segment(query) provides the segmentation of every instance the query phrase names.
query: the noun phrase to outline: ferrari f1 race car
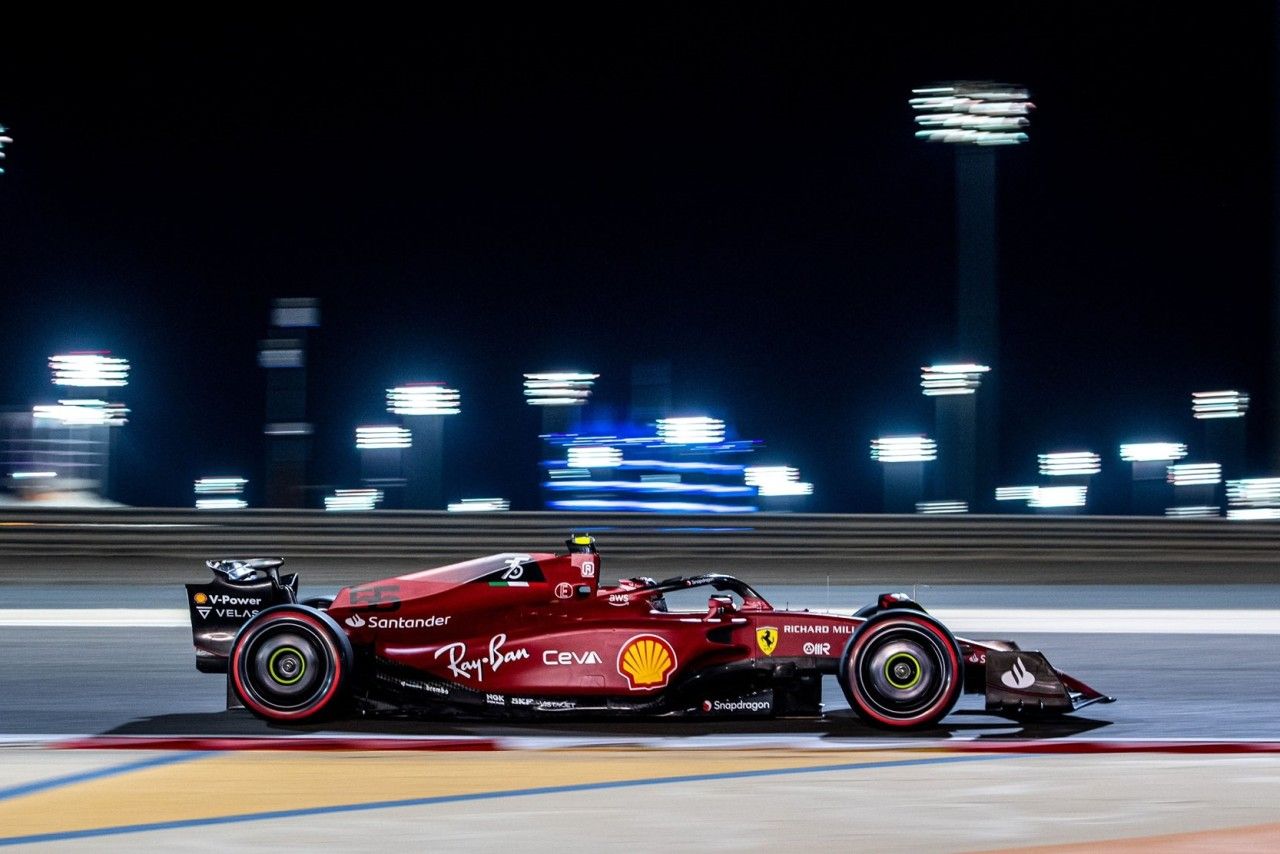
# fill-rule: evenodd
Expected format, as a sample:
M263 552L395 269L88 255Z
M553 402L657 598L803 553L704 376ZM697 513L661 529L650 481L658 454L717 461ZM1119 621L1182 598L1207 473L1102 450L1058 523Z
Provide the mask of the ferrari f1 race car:
M577 534L567 541L567 553L504 553L343 589L332 599L298 599L296 575L280 575L281 559L211 560L212 582L186 585L198 670L228 674L228 702L272 722L300 722L347 714L524 719L563 717L785 717L822 715L821 678L835 675L853 711L872 725L894 729L931 726L949 714L962 692L985 693L988 712L1014 718L1064 714L1110 698L1051 666L1041 652L1022 650L1010 641L956 639L947 628L904 594L886 594L851 617L816 612L777 610L749 585L728 575L709 574L667 579L630 578L612 587L600 585L601 560L591 537ZM668 599L701 588L709 593L705 609L681 610Z

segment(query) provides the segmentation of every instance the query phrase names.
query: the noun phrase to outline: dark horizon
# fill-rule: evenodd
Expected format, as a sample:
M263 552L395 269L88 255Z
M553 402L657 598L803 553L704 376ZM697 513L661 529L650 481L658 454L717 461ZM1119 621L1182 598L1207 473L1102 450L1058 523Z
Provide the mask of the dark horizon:
M566 367L600 372L595 401L622 414L635 361L669 359L677 410L724 417L740 435L766 440L762 461L789 462L817 486L813 510L878 510L881 481L866 449L875 435L934 431L931 403L919 395L919 366L954 357L954 152L912 139L910 88L943 79L993 79L1027 85L1036 104L1027 144L999 155L1001 483L1034 482L1036 451L1075 447L1099 452L1114 477L1119 442L1150 437L1204 446L1189 411L1191 391L1235 387L1250 392L1250 465L1261 475L1279 438L1265 432L1279 384L1269 373L1275 281L1275 20L1271 5L1228 6L1194 19L1155 5L1087 13L1067 5L992 5L983 19L953 10L886 17L852 9L734 4L660 10L626 21L604 11L439 19L420 31L385 24L208 25L178 37L115 20L6 32L0 117L14 137L0 182L0 274L7 308L0 329L0 404L21 408L56 399L44 362L52 352L106 348L132 360L131 423L121 431L119 497L128 503L189 506L194 477L242 473L261 486L264 380L255 358L272 297L318 297L322 318L311 372L310 419L318 426L311 483L356 486L355 425L384 420L383 390L399 382L438 378L462 390L464 411L447 426L453 496L504 495L524 510L535 497L538 413L521 402L520 373Z

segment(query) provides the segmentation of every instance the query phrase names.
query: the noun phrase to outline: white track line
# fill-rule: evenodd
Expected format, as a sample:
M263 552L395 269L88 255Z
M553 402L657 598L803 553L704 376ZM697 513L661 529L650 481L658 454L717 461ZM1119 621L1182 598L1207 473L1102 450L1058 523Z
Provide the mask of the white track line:
M931 612L959 635L976 638L1021 633L1267 635L1280 635L1280 610L1246 609L1004 609L941 608ZM0 627L67 628L177 628L190 626L187 611L180 609L83 609L0 609Z

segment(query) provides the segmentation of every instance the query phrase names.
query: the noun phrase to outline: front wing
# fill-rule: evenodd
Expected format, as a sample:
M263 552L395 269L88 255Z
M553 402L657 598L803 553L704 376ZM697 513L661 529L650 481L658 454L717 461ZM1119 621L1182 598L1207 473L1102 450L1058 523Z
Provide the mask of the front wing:
M1055 669L1041 652L1015 649L992 649L986 652L985 671L986 710L997 714L1019 717L1060 714L1074 711L1096 702L1114 702L1114 698L1100 693L1082 682Z

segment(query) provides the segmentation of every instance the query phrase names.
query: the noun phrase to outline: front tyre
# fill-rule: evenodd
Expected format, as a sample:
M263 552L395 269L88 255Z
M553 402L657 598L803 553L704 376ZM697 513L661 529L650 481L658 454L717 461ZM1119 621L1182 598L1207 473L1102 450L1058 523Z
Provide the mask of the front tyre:
M346 635L328 615L306 606L284 605L265 610L249 621L240 631L231 649L229 672L232 689L243 705L257 716L270 721L299 722L316 719L338 707L344 698L353 659L351 645Z
M939 622L926 614L900 610L890 610L875 615L856 630L847 644L839 665L840 684L852 708L864 720L877 726L900 729L929 726L938 722L952 710L964 688L960 649L951 633Z

